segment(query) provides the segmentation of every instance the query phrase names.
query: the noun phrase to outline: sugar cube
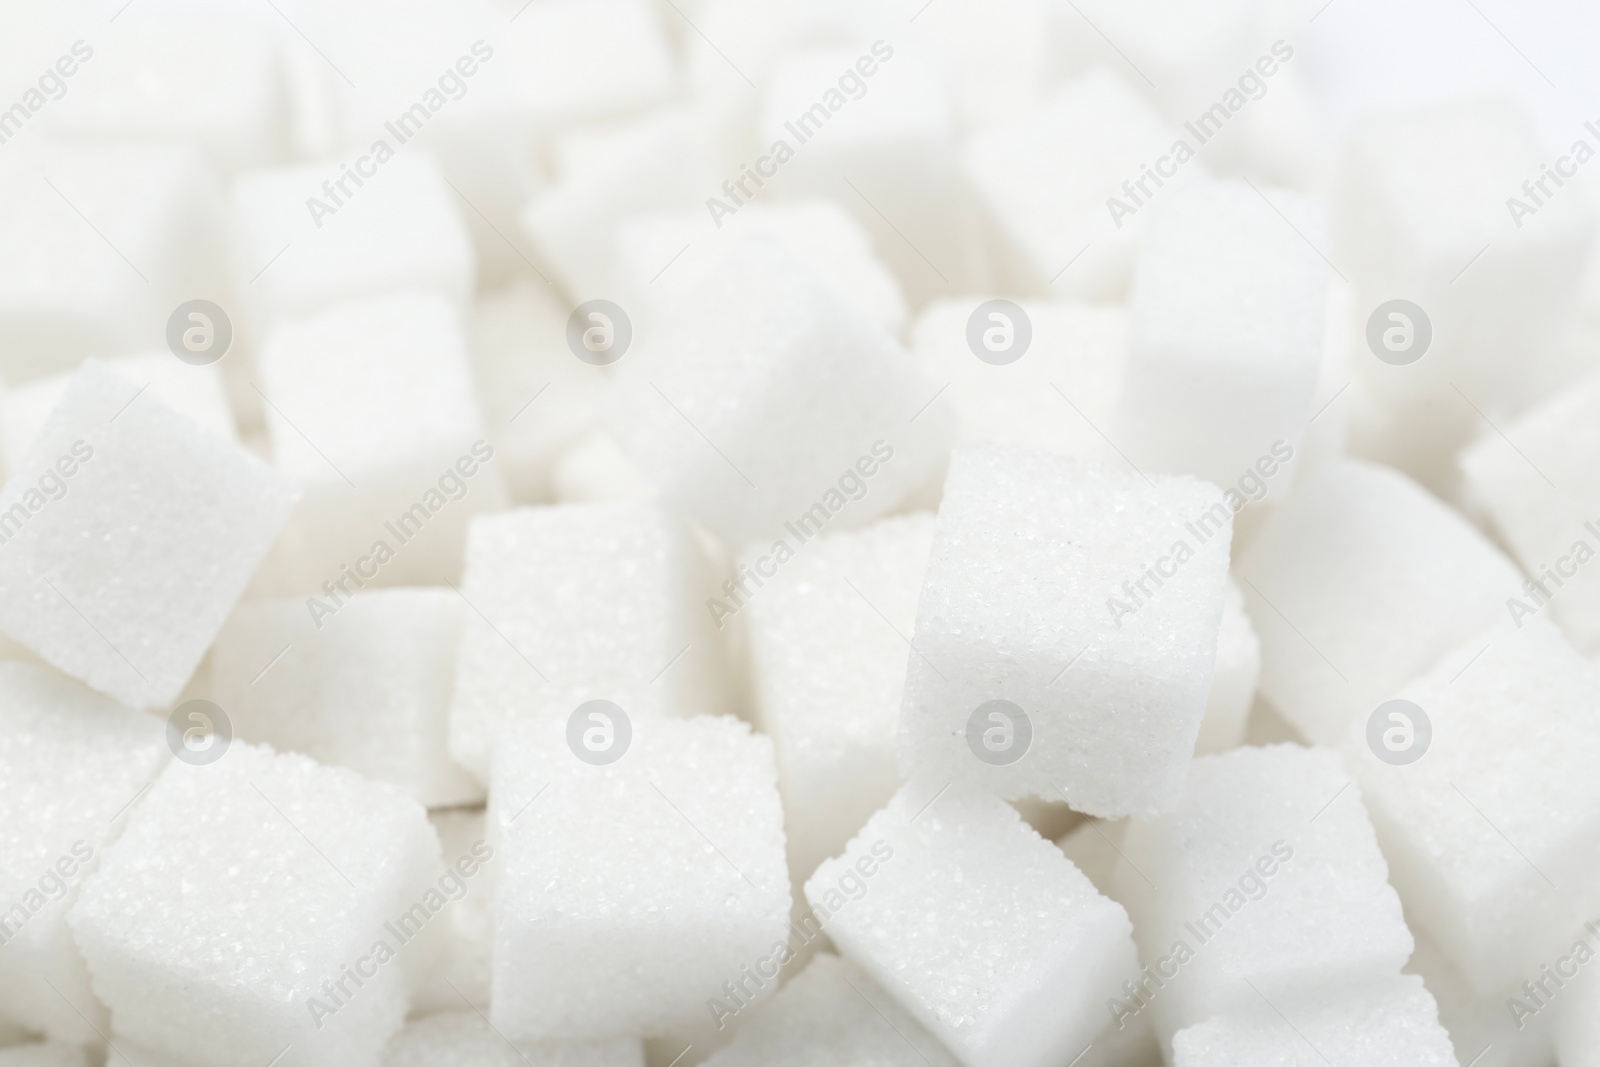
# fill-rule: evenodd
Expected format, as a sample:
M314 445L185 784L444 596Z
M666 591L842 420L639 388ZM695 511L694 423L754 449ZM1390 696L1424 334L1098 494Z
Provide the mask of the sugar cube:
M255 1067L281 1054L286 1064L378 1066L383 1045L403 1022L412 969L427 962L407 957L407 944L429 930L449 901L428 879L439 864L439 844L420 807L394 787L362 779L355 772L235 740L219 759L205 766L170 760L84 886L67 919L117 1032L142 1048L188 1062Z
M461 636L449 728L451 755L481 779L487 776L497 731L509 722L544 718L563 722L587 699L609 699L634 717L715 713L724 708L719 645L704 602L710 584L704 559L682 522L648 503L617 502L522 509L475 519L469 529L461 595L469 606Z
M7 1015L32 1029L72 1043L94 1042L107 1025L105 1009L90 991L88 973L64 919L97 853L122 825L121 818L157 773L168 755L160 721L121 705L42 665L0 662L0 777L4 777L0 847L0 997Z
M1216 662L1213 670L1212 683L1195 748L1196 754L1213 754L1236 746L1243 738L1261 670L1261 646L1245 607L1244 595L1237 582L1229 578L1219 631Z
M736 579L750 599L732 610L744 614L757 724L774 740L784 800L791 871L802 880L825 858L837 854L873 812L882 807L901 783L894 752L907 650L934 532L933 516L922 514L885 519L856 531L824 535L802 545L755 543L742 553Z
M727 542L740 543L791 529L809 536L824 528L858 526L892 510L938 467L949 428L936 411L925 411L939 386L919 373L893 340L835 295L777 242L756 234L742 241L701 281L638 359L619 363L619 394L609 425L649 483Z
M136 707L166 706L178 695L291 510L295 490L247 451L198 427L92 360L84 363L0 496L0 583L9 593L0 603L0 630L42 658L99 690Z
M1368 713L1397 687L1433 665L1446 652L1492 624L1523 583L1515 569L1477 530L1409 479L1392 469L1346 458L1309 472L1242 550L1236 570L1262 650L1260 693L1307 738L1318 743L1336 744L1349 720Z
M392 1038L384 1053L383 1067L645 1067L642 1045L637 1039L623 1038L594 1042L508 1043L492 1030L478 1013L467 1009L432 1014L412 1022Z
M503 507L504 489L477 403L465 336L457 309L436 293L414 292L351 302L308 317L283 320L268 338L260 356L261 388L276 469L302 489L300 502L273 557L283 592L320 593L325 611L336 610L363 585L431 584L457 578L466 526L473 514Z
M1137 968L1129 923L1121 906L1105 898L1061 852L1026 826L1009 804L959 785L935 792L908 784L871 818L840 856L822 863L805 885L812 913L844 955L868 974L968 1067L1037 1067L1068 1062L1090 1044L1105 1022L1101 999ZM930 893L929 886L956 886L960 892Z
M1076 460L999 446L969 446L954 452L919 606L900 724L899 761L910 776L940 782L955 780L982 785L1007 797L1036 796L1064 799L1078 811L1109 817L1160 812L1176 803L1206 705L1225 593L1232 513L1215 488L1185 476L1146 477Z
M570 750L565 716L513 724L501 732L491 775L489 825L498 863L494 916L492 1020L511 1040L590 1039L659 1033L707 1019L707 1011L754 967L771 979L762 966L787 935L791 892L783 852L782 815L770 742L733 718L632 718L629 746L609 763L593 764Z

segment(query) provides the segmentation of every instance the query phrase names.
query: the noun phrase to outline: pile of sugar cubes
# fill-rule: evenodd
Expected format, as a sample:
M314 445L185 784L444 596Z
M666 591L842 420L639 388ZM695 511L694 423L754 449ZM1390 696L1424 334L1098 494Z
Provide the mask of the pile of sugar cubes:
M0 6L0 1067L1600 1067L1600 196L1600 126L1575 127L1564 155L1522 96L1484 91L1330 108L1331 41L1387 32L1359 0L55 0Z

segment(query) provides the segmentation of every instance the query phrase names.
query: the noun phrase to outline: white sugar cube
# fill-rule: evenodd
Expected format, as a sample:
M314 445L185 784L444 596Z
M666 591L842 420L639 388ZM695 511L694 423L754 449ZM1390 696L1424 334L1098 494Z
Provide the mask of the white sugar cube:
M353 772L234 740L218 760L204 766L171 760L81 891L68 921L89 965L95 990L110 1008L115 1030L143 1048L175 1058L246 1067L294 1046L284 1063L376 1066L383 1044L402 1024L410 982L408 968L425 965L406 944L426 933L448 900L428 879L439 863L439 845L422 809L393 786L368 781Z
M900 763L913 778L981 784L1008 797L1038 796L1065 800L1079 811L1108 817L1164 811L1179 797L1210 687L1226 585L1232 513L1217 489L1185 476L1143 477L1062 457L997 446L972 446L954 452L918 613L900 726Z
M40 1043L25 1044L0 1049L0 1067L89 1067L89 1061L84 1046L51 1041Z
M1390 694L1421 709L1426 725L1406 707L1349 724L1345 755L1361 783L1402 893L1416 919L1479 993L1488 994L1537 972L1539 964L1568 946L1586 918L1600 911L1600 786L1591 770L1600 753L1599 669L1576 653L1552 624L1534 619L1517 629L1506 623L1470 640L1421 677ZM1423 744L1422 758L1402 763L1396 757Z
M707 1067L805 1067L821 1063L870 1063L884 1067L955 1067L957 1062L925 1029L862 971L837 955L819 953L770 1000L755 1008L748 1020L742 1022L732 1042L705 1061Z
M419 291L350 303L301 319L284 319L268 338L260 357L261 393L268 407L266 420L277 470L300 486L303 495L272 561L285 591L318 594L325 610L336 610L364 585L430 584L457 578L467 523L474 514L504 507L504 490L493 447L486 440L460 315L445 298Z
M1359 1063L1366 1067L1458 1067L1447 1032L1438 1024L1436 1003L1417 977L1407 976L1372 985L1359 994L1279 1014L1272 991L1264 989L1252 1010L1218 1016L1176 1034L1172 1067L1325 1067L1330 1063Z
M999 269L1010 288L1026 293L1103 299L1121 296L1127 285L1146 206L1205 171L1189 145L1118 75L1102 67L1060 87L1042 105L968 141L963 164L998 244Z
M66 144L38 140L7 145L0 177L0 375L9 383L72 369L81 358L163 345L166 319L180 302L200 297L223 298L219 282L223 253L219 237L220 195L199 156L190 149L166 146Z
M642 1045L637 1039L622 1038L599 1042L508 1043L493 1031L477 1012L470 1010L456 1010L433 1014L410 1023L390 1040L383 1057L383 1067L645 1067Z
M710 583L704 559L682 522L648 504L623 502L529 508L475 519L469 531L461 594L470 606L462 632L450 721L450 754L480 778L486 778L497 733L507 722L534 719L564 722L580 704L592 699L613 700L630 716L689 715L724 710L720 650L705 602Z
M894 752L907 650L933 537L934 517L922 514L882 520L858 531L827 535L802 544L789 539L748 546L740 557L735 588L721 603L745 622L757 722L774 740L784 798L791 869L802 880L824 859L838 853L872 813L883 807L900 783Z
M430 812L429 819L439 837L444 867L455 867L464 860L478 860L478 866L466 894L452 904L444 930L442 954L435 968L425 975L412 1000L412 1016L457 1010L465 1003L482 1009L489 1004L490 994L493 886L498 865L493 847L489 845L484 808L448 808Z
M874 253L873 241L861 225L831 199L802 199L774 205L750 203L712 229L703 210L651 214L629 219L620 225L617 234L617 283L637 317L659 320L679 301L686 298L726 251L744 234L766 233L784 244L838 295L891 334L901 334L908 311L898 282Z
M699 284L652 340L650 351L620 364L619 397L609 425L649 483L724 539L735 544L794 528L810 536L822 528L858 526L892 510L935 471L949 430L939 412L925 410L940 386L919 373L891 338L840 299L776 241L757 235L741 241Z
M1196 184L1155 207L1143 239L1130 296L1129 350L1116 437L1142 469L1196 474L1220 485L1230 485L1277 447L1298 445L1306 427L1323 347L1328 268L1316 248L1327 243L1324 207L1317 200L1276 190L1264 191L1240 181Z
M1340 460L1309 472L1243 549L1236 569L1262 649L1261 694L1307 738L1322 743L1336 743L1350 720L1368 713L1397 687L1432 665L1441 655L1503 617L1505 598L1516 594L1523 581L1513 566L1468 523L1397 471L1351 460Z
M237 737L311 755L322 762L348 766L371 778L397 784L427 807L481 801L482 787L446 755L446 732L462 613L467 609L456 592L447 588L374 589L350 601L334 617L314 619L303 598L241 603L218 635L210 659L211 697L229 713Z
M0 907L0 997L7 1015L34 1030L71 1042L92 1043L107 1024L105 1009L90 991L88 973L64 918L99 850L122 826L126 810L155 776L168 755L160 721L109 700L42 665L4 663L0 665L0 775L7 785L0 799Z
M294 489L238 445L208 433L91 359L79 371L0 496L0 583L9 593L0 603L0 629L21 645L91 686L136 707L164 706L177 697L294 504Z
M1261 670L1261 646L1245 607L1244 595L1237 582L1229 578L1218 637L1217 654L1210 691L1195 748L1196 754L1211 754L1235 747L1243 738Z
M455 195L440 174L437 164L422 151L388 148L387 152L364 152L343 164L321 162L245 172L232 189L232 267L236 289L244 296L245 325L262 337L280 317L308 315L340 303L409 290L429 290L463 305L473 289L475 272L471 242Z
M1470 493L1480 502L1526 573L1532 576L1505 605L1512 621L1520 621L1548 611L1580 650L1590 653L1600 652L1600 578L1587 566L1600 550L1600 490L1592 477L1600 458L1600 377L1591 377L1539 405L1505 428L1505 436L1488 434L1462 454L1460 462Z
M1138 969L1129 924L1121 906L1103 897L1060 851L1029 828L1008 804L958 785L939 792L908 785L870 819L841 856L824 862L805 884L810 911L846 957L866 972L969 1067L1037 1067L1068 1062L1089 1044L1104 1024L1103 994ZM960 885L960 892L930 895L929 886Z
M1360 795L1333 753L1291 745L1240 749L1195 760L1180 808L1157 820L1131 822L1121 846L1128 862L1117 869L1116 884L1133 917L1145 967L1142 977L1122 988L1110 1006L1117 1021L1150 1012L1164 1038L1217 1014L1252 1009L1258 1002L1257 989L1273 997L1284 1012L1347 994L1397 974L1414 946Z
M517 724L502 731L495 753L489 815L491 839L499 864L494 911L492 1021L511 1039L596 1038L661 1033L707 1020L708 999L728 996L724 984L737 982L788 935L790 888L784 860L782 815L770 742L733 718L632 718L628 748L606 765L579 758L564 716Z

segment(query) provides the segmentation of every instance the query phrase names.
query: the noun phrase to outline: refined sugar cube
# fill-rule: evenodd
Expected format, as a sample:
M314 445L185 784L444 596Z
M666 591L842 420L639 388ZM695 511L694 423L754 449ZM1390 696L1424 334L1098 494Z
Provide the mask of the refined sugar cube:
M469 610L456 592L445 587L368 590L330 617L315 619L302 598L241 603L218 635L209 661L212 698L228 712L237 736L353 768L368 777L399 785L427 807L482 801L482 787L447 756L447 722L463 611Z
M456 197L432 159L423 152L391 151L359 155L350 167L322 162L248 171L236 181L231 195L232 267L236 287L244 299L245 322L260 337L281 317L310 315L336 304L411 290L432 291L462 306L474 284L473 250ZM359 177L370 169L376 176Z
M104 845L124 824L125 812L155 776L168 755L160 721L119 704L42 665L0 662L0 776L7 784L0 798L0 935L0 999L7 1015L37 1032L76 1043L94 1042L107 1023L104 1008L89 989L89 975L66 925L66 914Z
M466 894L452 904L444 932L442 954L435 968L425 975L412 1000L412 1016L460 1009L464 998L468 1005L481 1008L489 1004L493 884L496 867L494 850L488 845L485 812L482 808L449 808L430 812L429 818L440 839L442 859L448 869L464 858L484 858Z
M1146 477L1062 457L997 446L957 448L952 459L917 617L900 724L900 762L909 775L938 784L952 780L982 785L1007 797L1038 796L1065 800L1079 811L1109 817L1160 812L1177 801L1205 708L1225 596L1232 513L1217 489L1185 476Z
M1245 607L1244 595L1237 582L1229 578L1219 633L1211 687L1195 748L1196 754L1213 754L1236 746L1243 738L1261 670L1261 646Z
M1517 628L1507 623L1473 638L1414 681L1390 694L1421 709L1426 725L1409 707L1375 706L1373 717L1351 723L1344 741L1346 758L1361 784L1400 889L1414 917L1480 994L1489 994L1537 973L1540 965L1570 945L1588 917L1600 911L1600 786L1591 770L1600 753L1600 669L1576 653L1551 623L1535 619ZM1395 762L1417 744L1425 746L1414 762Z
M1138 969L1130 929L1123 907L1101 896L1059 850L1028 827L1008 804L960 785L936 792L908 784L868 822L840 856L824 862L805 884L810 911L800 922L817 921L847 958L866 972L968 1067L1041 1067L1068 1062L1090 1044L1105 1024L1103 997ZM929 894L934 886L959 886L959 891Z
M489 825L498 864L494 917L492 1021L510 1040L585 1039L658 1034L718 1018L721 1001L787 938L790 894L772 743L733 718L633 718L628 748L609 764L593 765L570 750L566 717L518 723L501 731L491 774Z
M1506 598L1517 593L1523 581L1513 566L1468 523L1406 477L1390 469L1352 460L1338 460L1309 472L1242 550L1236 570L1261 647L1261 694L1310 741L1336 744L1348 722L1369 712L1399 686L1434 664L1441 656L1501 618Z
M427 933L449 900L429 878L440 862L439 844L421 808L394 787L365 780L354 772L234 740L221 758L205 766L170 760L80 892L68 921L88 963L95 991L111 1010L113 1028L135 1045L184 1062L254 1067L279 1054L285 1064L378 1066L383 1045L403 1022L412 968L426 967L425 947L407 947Z
M1327 244L1323 205L1308 198L1276 191L1267 194L1241 181L1198 184L1154 208L1135 271L1130 300L1129 354L1123 383L1117 437L1142 469L1194 474L1220 485L1232 485L1261 459L1298 444L1306 426L1323 348L1328 268L1315 247Z
M259 360L275 467L302 489L301 500L273 560L284 592L317 593L325 611L334 611L364 585L431 584L457 578L466 526L473 514L504 507L504 489L477 403L467 345L457 310L437 294L409 293L344 304L308 318L284 320L269 336Z
M918 372L892 339L838 298L806 267L773 239L757 235L741 241L687 296L672 321L661 326L648 352L619 364L620 395L610 425L629 455L668 502L687 511L726 541L739 543L770 535L812 536L826 526L858 526L896 508L938 465L949 426L929 406L940 386Z
M890 1067L956 1067L957 1061L906 1011L855 965L830 953L820 953L768 1001L753 1009L751 1017L740 1026L732 1042L705 1061L707 1067L806 1067L822 1063L869 1063Z
M451 755L481 779L486 779L497 732L509 722L536 719L565 721L580 704L592 699L612 700L630 716L714 714L725 708L720 649L705 601L710 584L704 559L682 522L649 504L621 502L523 509L475 519L469 531L461 595L470 607L461 634L449 729Z
M1252 1009L1260 1003L1256 989L1273 997L1283 1012L1327 1001L1397 975L1414 945L1359 793L1333 753L1286 744L1263 748L1247 747L1194 760L1181 805L1171 815L1131 823L1120 847L1128 862L1116 869L1116 885L1134 920L1145 971L1109 1004L1117 1022L1150 1012L1164 1038L1215 1015Z
M838 853L872 813L883 806L901 783L894 751L910 636L933 536L934 517L920 514L883 520L857 531L826 535L793 547L787 540L749 546L740 557L737 580L748 593L748 603L731 610L745 618L755 710L759 726L773 738L784 799L791 871L802 880L824 859Z
M493 1031L479 1014L468 1009L436 1013L410 1023L390 1040L382 1061L383 1067L645 1067L642 1045L637 1039L623 1038L593 1042L518 1043L515 1047Z
M179 694L293 507L294 489L247 451L198 427L94 361L87 361L0 494L0 588L0 630L47 662L134 707L166 706Z
M1445 1030L1438 1024L1436 1003L1419 978L1407 976L1375 984L1359 994L1280 1014L1265 988L1251 1010L1215 1017L1178 1033L1174 1040L1173 1067L1235 1067L1241 1063L1259 1067L1325 1067L1330 1063L1359 1063L1367 1067L1457 1067L1458 1062Z

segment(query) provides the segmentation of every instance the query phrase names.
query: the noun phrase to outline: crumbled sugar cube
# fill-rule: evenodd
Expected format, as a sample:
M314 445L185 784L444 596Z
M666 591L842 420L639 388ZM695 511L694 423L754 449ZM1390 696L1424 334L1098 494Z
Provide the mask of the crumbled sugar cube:
M741 241L695 287L638 358L619 363L619 391L609 426L650 484L730 544L772 535L811 536L822 529L860 525L894 509L939 466L950 427L939 411L927 410L940 385L921 374L891 338L837 297L810 270L773 239L756 234Z
M412 1017L463 1008L463 998L470 1005L482 1008L489 1005L493 886L496 866L490 845L490 854L475 876L468 893L451 906L441 957L436 967L424 976L412 999ZM447 808L430 812L429 818L440 839L442 857L446 867L454 866L460 859L484 855L488 836L484 809Z
M632 718L630 746L610 764L592 765L569 749L567 718L521 722L502 731L494 754L488 822L498 867L494 911L492 1022L512 1040L589 1039L659 1033L705 1021L713 998L727 999L735 983L767 984L750 976L789 936L790 887L785 863L781 808L771 742L732 718Z
M1217 653L1210 691L1195 748L1196 754L1211 754L1235 747L1243 739L1261 670L1261 647L1245 607L1244 595L1237 582L1229 578L1218 638Z
M0 602L0 630L47 662L134 707L164 706L179 694L293 506L295 490L241 446L213 436L91 359L80 369L0 496L0 585L9 592Z
M475 270L471 241L458 200L432 158L420 149L402 147L389 153L366 151L347 161L309 163L244 172L233 185L231 200L231 257L235 286L243 298L239 325L261 338L284 316L308 316L343 303L414 290L431 291L464 306L474 286Z
M1235 572L1243 587L1262 656L1260 692L1305 737L1319 743L1336 743L1348 722L1371 711L1397 687L1431 666L1445 653L1503 617L1506 598L1516 594L1523 581L1513 566L1473 527L1403 475L1389 468L1341 459L1307 473L1242 550Z
M1409 711L1351 723L1344 741L1346 758L1362 787L1403 895L1414 917L1479 993L1488 994L1537 974L1540 965L1570 946L1589 917L1600 914L1600 788L1592 769L1600 754L1600 668L1581 657L1550 622L1536 619L1515 628L1507 623L1472 638L1416 680L1387 694L1420 707L1429 724L1426 738ZM1406 751L1420 740L1428 746L1418 761L1395 765L1373 748Z
M982 785L1007 797L1039 796L1065 800L1079 811L1107 817L1157 813L1179 797L1210 687L1225 593L1232 514L1216 489L1187 476L1142 476L1061 457L997 446L970 446L953 453L917 617L900 724L899 761L909 776L938 783L953 780ZM993 701L1007 701L1023 714L981 709Z
M1098 68L1056 89L1040 106L968 140L963 151L963 165L999 248L998 271L1011 288L1027 294L1102 299L1119 297L1126 289L1147 205L1204 172L1204 166L1151 106L1109 68ZM1125 189L1151 172L1144 167L1170 167L1176 173L1159 186L1146 180L1145 194ZM1108 203L1113 197L1122 205L1113 212Z
M668 314L675 303L691 294L696 283L713 269L718 256L745 234L764 233L781 242L839 297L897 337L904 329L908 310L897 279L874 254L874 242L860 224L832 199L802 199L776 204L750 203L709 233L703 210L650 214L622 222L617 233L617 274L619 290L628 294L628 306L657 320Z
M64 918L98 852L122 826L125 810L153 779L168 756L159 720L122 706L43 665L0 662L0 776L6 783L0 802L0 928L0 998L7 1015L32 1030L77 1043L93 1042L106 1024L105 1010L90 990L88 973Z
M1600 489L1592 474L1600 462L1600 376L1592 376L1544 402L1504 428L1507 435L1486 435L1462 454L1460 463L1468 489L1480 503L1530 580L1505 603L1512 619L1520 620L1548 612L1581 651L1600 654L1600 571L1587 566L1600 551Z
M606 370L575 359L565 340L567 315L554 293L541 282L525 279L480 298L474 306L471 321L471 355L487 428L511 498L522 503L548 502L554 495L554 470L558 455L596 425L608 377Z
M363 779L355 772L234 740L220 758L205 766L170 760L82 888L68 920L117 1033L141 1048L187 1062L256 1067L282 1052L281 1064L377 1067L383 1045L402 1024L413 969L427 964L407 942L425 939L449 899L429 879L440 862L439 844L420 807L392 786Z
M806 1067L822 1063L870 1063L884 1067L956 1067L957 1061L911 1016L855 965L830 953L820 953L769 1000L755 1008L736 1033L732 1042L705 1061L707 1067Z
M1367 1067L1457 1067L1458 1062L1445 1030L1437 1022L1437 1006L1419 978L1407 976L1372 985L1357 995L1277 1014L1270 990L1263 990L1257 1004L1249 1011L1217 1016L1178 1033L1174 1040L1173 1067L1235 1067L1241 1063L1257 1067L1325 1067L1330 1063L1359 1063Z
M0 375L9 384L73 369L80 358L162 346L167 317L180 302L198 297L221 298L220 194L202 161L190 148L157 145L69 144L33 138L7 145L0 175Z
M543 135L575 125L618 118L664 100L671 93L676 79L671 45L663 20L669 16L647 0L543 0L517 17L504 38L508 64L512 67L514 96L521 116Z
M637 1039L623 1038L591 1042L519 1043L512 1047L474 1011L464 1009L438 1013L413 1021L392 1038L384 1053L383 1067L645 1067L642 1044Z
M838 853L872 813L883 806L901 783L895 760L895 736L905 678L906 636L911 633L934 532L934 516L922 514L885 519L857 531L825 535L806 545L754 543L741 554L736 578L750 598L730 618L744 613L757 724L774 739L784 799L791 871L802 880L824 859Z
M1132 821L1120 844L1127 861L1115 870L1120 899L1128 903L1145 967L1138 979L1107 995L1114 1022L1149 1013L1163 1038L1218 1014L1254 1009L1263 991L1284 1011L1325 1002L1397 975L1414 945L1360 794L1334 753L1292 745L1247 747L1195 759L1180 807L1159 819Z
M1477 993L1421 927L1415 929L1417 946L1405 972L1420 976L1437 1002L1439 1019L1450 1035L1459 1063L1483 1067L1519 1067L1528 1063L1553 1064L1558 1014L1571 1018L1573 1011L1557 1012L1552 1006L1580 994L1540 975L1546 990L1534 992L1542 1003L1533 1005L1519 983L1488 995ZM1565 969L1572 970L1575 956L1566 951ZM1594 939L1586 936L1585 941L1593 948ZM1578 1067L1593 1067L1578 1060Z
M1142 243L1130 297L1129 351L1123 383L1117 437L1141 469L1188 473L1230 486L1264 459L1272 467L1299 443L1309 418L1323 349L1328 267L1315 248L1328 243L1321 202L1276 190L1267 193L1240 180L1197 184L1154 207Z
M322 762L349 766L366 776L399 785L427 807L482 801L482 787L446 754L447 724L464 603L448 588L373 589L353 599L332 617L314 620L303 598L242 603L217 636L209 661L212 698L228 712L238 737L309 755Z
M1113 427L1127 349L1127 314L1120 306L1021 301L1029 333L1028 349L1013 363L995 364L976 357L967 333L975 313L983 330L996 330L995 343L1002 344L1009 329L1011 345L1018 343L1020 324L1007 310L982 311L985 298L938 301L925 307L912 330L910 346L913 358L928 376L950 384L929 409L953 408L958 444L1002 444L1124 465L1125 461L1098 427Z
M815 920L849 960L863 969L968 1067L1035 1067L1068 1062L1090 1044L1105 1022L1103 996L1138 969L1129 924L1122 907L1102 896L1059 850L1026 826L1009 804L961 786L938 792L908 784L868 822L840 856L824 862L806 883L805 893ZM959 884L960 893L930 895L929 887Z
M1368 449L1431 485L1449 489L1454 454L1481 425L1475 406L1497 423L1551 388L1552 340L1570 308L1595 233L1596 207L1577 190L1566 196L1547 183L1542 194L1529 181L1545 179L1550 158L1529 116L1509 101L1467 98L1368 116L1352 126L1339 179L1340 242L1332 253L1359 290L1361 321L1387 302L1401 297L1421 307L1431 325L1432 342L1420 361L1395 367L1362 351L1354 363L1358 378L1390 414L1389 427Z
M537 719L564 722L580 704L592 699L611 700L636 720L646 716L715 713L724 710L720 650L705 602L710 582L704 557L681 521L646 503L618 502L521 509L475 519L469 530L461 594L471 608L464 617L450 720L450 754L480 778L486 778L497 732L508 722Z
M459 312L440 295L418 291L345 304L307 318L285 320L270 334L260 355L261 393L268 405L266 420L277 470L302 488L301 500L273 557L284 592L317 594L323 606L318 617L339 609L363 585L433 584L458 577L466 525L474 514L504 507L504 486L479 410Z
M102 366L138 386L149 386L150 396L213 434L233 441L239 438L220 372L215 366L192 366L175 359L168 352L150 352L101 358ZM4 441L4 454L10 464L20 463L57 404L66 393L72 374L61 374L30 381L0 393L0 432Z
M577 440L561 451L555 461L552 488L557 502L569 503L650 499L655 495L613 435L603 430L596 430Z
M48 1042L26 1044L0 1049L0 1067L90 1067L84 1046L52 1041Z

